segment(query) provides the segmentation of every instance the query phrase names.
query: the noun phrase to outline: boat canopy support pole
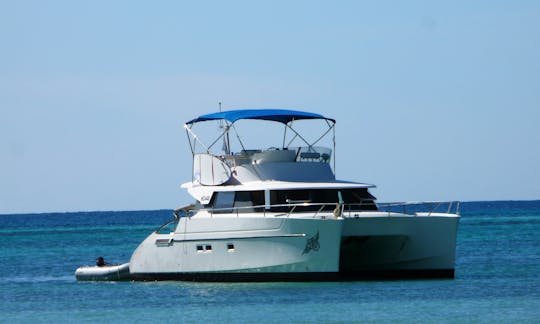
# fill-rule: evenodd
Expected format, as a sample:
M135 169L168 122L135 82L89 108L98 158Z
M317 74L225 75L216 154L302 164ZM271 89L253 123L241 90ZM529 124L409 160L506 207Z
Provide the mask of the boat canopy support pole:
M287 130L287 126L285 123L284 130L283 141L282 145L282 149L286 148L285 147L285 145ZM292 120L291 123L292 125Z
M333 162L334 176L336 173L336 135L335 122L332 126L333 134ZM327 122L328 124L328 121Z
M219 127L223 127L224 131L214 142L212 142L208 148L209 149L210 149L222 138L227 135L228 137L229 128L230 130L230 125L226 124L225 126L221 126ZM226 137L225 139L227 142L229 142L228 141ZM228 143L226 145L228 146ZM228 153L227 151L226 153Z
M186 128L186 134L190 148L192 154L192 158L194 155L194 148L192 144L191 139L189 135L188 126L186 125L183 126ZM194 158L191 159L192 165L192 171L194 170ZM194 174L195 173L191 172L192 174L192 183L194 180Z
M318 139L311 144L311 146L315 145L317 143L323 138L333 129L334 125L329 125L329 126L328 130L321 135ZM335 139L334 137L334 141L335 143Z
M286 147L289 147L296 138L298 136L296 133L294 137L293 135L293 137L289 142Z
M237 139L240 144L242 148L242 150L246 151L245 147L234 124L233 122L230 126L232 127L236 135ZM259 173L255 164L252 164L253 169L255 173L260 180L262 180L262 178Z
M232 125L231 125L236 135L237 139L241 146L244 151L246 150L244 145L241 139L235 126L234 125L233 123Z
M327 121L326 121L329 127L319 138L312 143L310 143L295 130L292 126L292 122L291 120L291 125L287 124L286 123L287 128L288 128L295 133L295 135L288 144L287 147L289 146L296 137L299 137L309 148L311 151L311 148L323 138L332 130L334 130L335 126L335 124L331 125L330 124L327 119ZM335 130L333 133L333 138L334 148L335 150ZM335 160L335 152L334 154L334 162Z
M293 139L297 137L298 137L311 148L312 145L304 138L293 128L288 124L286 124L289 129L295 133L295 136ZM291 142L290 141L289 146L292 142L292 139Z
M193 146L192 153L195 154L194 150L195 144L195 142L199 142L200 145L206 150L207 154L211 154L208 146L205 145L191 129L189 126L185 126L187 132L192 136L194 140L193 143L194 143Z
M183 126L186 128L186 134L192 155L194 154L194 148L192 144L191 139L189 135L188 126L186 125Z

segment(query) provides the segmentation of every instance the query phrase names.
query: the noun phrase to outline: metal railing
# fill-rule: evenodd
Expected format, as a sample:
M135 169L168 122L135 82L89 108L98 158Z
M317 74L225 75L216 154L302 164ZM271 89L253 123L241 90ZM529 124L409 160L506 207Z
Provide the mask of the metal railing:
M192 217L197 210L204 210L208 212L212 218L216 214L235 214L238 218L241 214L252 213L262 213L264 217L285 217L289 217L294 213L313 213L312 218L317 218L326 219L327 217L342 218L359 217L360 213L373 212L386 213L387 216L411 215L416 216L421 215L430 216L436 213L451 214L459 215L460 201L441 201L407 202L376 203L372 200L364 200L357 203L350 203L348 204L336 202L328 203L294 202L284 204L262 205L218 208L204 208L198 209L193 205L185 206L174 211L174 218L170 220L154 231L157 233L168 231L170 227L176 227L181 217ZM306 207L319 207L312 210L298 210ZM289 211L276 211L276 208L287 208Z
M410 215L414 215L425 214L429 216L435 213L455 214L459 214L460 201L454 201L397 202L391 203L376 203L372 200L364 200L357 203L342 203L336 202L326 203L294 202L283 204L244 206L217 208L204 208L201 210L206 210L212 218L216 214L235 214L238 218L241 214L252 213L262 213L265 218L268 214L274 217L289 217L294 213L313 213L313 218L317 217L324 212L332 213L336 217L350 217L362 212L385 212L390 216L396 213ZM312 210L305 210L306 207L319 207ZM322 215L323 219L329 215ZM289 210L278 210L285 208Z
M413 202L402 202L380 203L376 203L380 211L391 213L415 214L416 215L420 213L429 216L434 213L438 213L453 214L459 215L460 201L417 201Z
M155 232L159 234L163 234L162 232L166 232L165 234L169 234L166 231L171 232L170 228L173 228L173 232L177 225L177 224L180 220L180 218L185 217L189 217L193 216L193 212L195 211L195 206L194 204L191 204L178 208L173 211L174 218L168 221L159 227L153 232Z
M336 203L314 203L303 202L299 203L292 203L280 204L264 205L244 206L236 207L214 208L201 209L208 211L212 217L215 214L234 214L238 217L242 214L250 213L251 212L258 213L262 212L264 217L266 217L267 213L275 217L290 216L290 214L294 213L297 208L301 209L303 207L320 206L319 208L313 216L315 217L327 206L336 206ZM280 210L275 209L288 208L288 211ZM301 212L314 212L312 211L298 211Z
M295 152L295 155L291 161L298 162L321 162L329 164L332 157L332 149L330 148L319 146L302 146L300 147L290 147L280 150L286 150L290 152ZM271 154L275 151L280 151L278 148L262 150L260 149L248 150L243 150L239 152L223 155L210 154L219 159L228 165L229 167L233 168L240 165L247 164L251 164L253 161L254 155L258 155L262 158L266 153Z

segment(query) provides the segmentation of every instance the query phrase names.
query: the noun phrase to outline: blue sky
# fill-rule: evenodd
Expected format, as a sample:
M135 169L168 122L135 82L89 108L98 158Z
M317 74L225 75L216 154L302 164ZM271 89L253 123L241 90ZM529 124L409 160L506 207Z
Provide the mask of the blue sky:
M190 179L191 157L182 124L198 115L217 111L217 102L222 101L224 109L249 108L288 108L320 113L337 119L337 178L374 183L379 187L372 192L382 201L540 199L540 3L536 1L417 1L335 2L301 1L154 2L124 1L2 1L0 5L0 213L100 210L171 209L192 200L179 186Z

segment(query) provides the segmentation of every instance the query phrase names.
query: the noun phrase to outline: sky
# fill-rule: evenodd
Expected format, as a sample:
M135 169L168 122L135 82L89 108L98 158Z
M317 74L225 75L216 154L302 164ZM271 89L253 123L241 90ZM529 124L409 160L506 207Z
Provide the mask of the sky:
M171 209L193 201L179 184L191 180L191 155L182 124L199 115L218 111L218 102L222 102L224 110L247 108L285 108L319 113L337 120L336 176L340 179L372 183L378 186L371 191L380 201L437 200L540 200L540 1L199 1L0 1L0 214L40 212Z

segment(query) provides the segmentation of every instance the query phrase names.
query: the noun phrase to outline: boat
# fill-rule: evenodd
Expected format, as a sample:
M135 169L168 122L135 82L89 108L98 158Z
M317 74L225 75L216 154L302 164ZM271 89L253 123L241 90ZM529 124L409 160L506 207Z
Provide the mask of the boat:
M193 203L174 210L172 218L149 235L134 251L128 264L130 280L239 281L324 281L381 278L453 278L457 230L459 221L459 202L379 203L370 191L375 185L336 179L336 120L316 113L282 109L243 109L217 112L200 116L184 124L192 160L191 180L181 186L194 198Z
M129 263L126 263L117 265L90 266L86 266L80 267L76 270L75 275L77 280L82 281L115 281L130 280L131 278L129 268Z
M459 221L459 202L437 202L423 203L379 204L369 190L375 185L335 179L335 120L315 113L281 109L242 109L202 115L184 124L192 157L192 180L182 185L195 200L193 204L175 210L173 219L154 231L136 248L129 262L130 276L135 280L253 281L281 281L342 280L379 277L453 278L457 230ZM272 147L254 147L247 141L268 133L272 129L280 130ZM217 137L206 142L196 131L198 126L209 124L219 131ZM318 123L319 133L310 140L306 134L300 132L307 123ZM256 124L247 134L242 134L240 128L248 122ZM330 147L319 146L323 138L328 138ZM422 205L425 210L417 210L417 205Z

